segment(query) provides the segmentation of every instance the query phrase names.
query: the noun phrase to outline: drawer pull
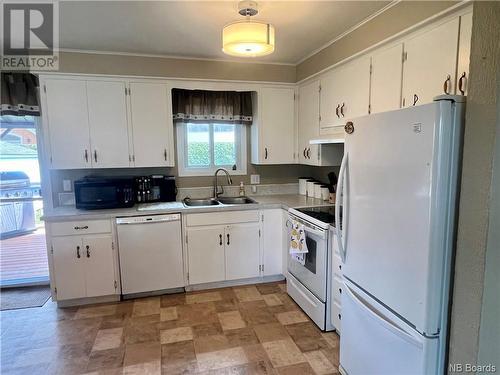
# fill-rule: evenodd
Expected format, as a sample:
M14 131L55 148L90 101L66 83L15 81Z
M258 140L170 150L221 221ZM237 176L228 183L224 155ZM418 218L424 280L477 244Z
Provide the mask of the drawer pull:
M88 229L88 228L87 224L86 226L75 226L74 229L77 230L84 230Z

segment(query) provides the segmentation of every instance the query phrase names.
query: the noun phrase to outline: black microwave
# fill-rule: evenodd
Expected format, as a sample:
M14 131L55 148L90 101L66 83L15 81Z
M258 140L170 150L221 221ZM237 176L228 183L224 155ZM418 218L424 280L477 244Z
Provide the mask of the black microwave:
M76 208L88 210L97 209L122 208L134 206L135 202L134 197L134 182L133 178L125 177L106 178L100 177L86 177L80 180L76 180L74 183L75 198Z

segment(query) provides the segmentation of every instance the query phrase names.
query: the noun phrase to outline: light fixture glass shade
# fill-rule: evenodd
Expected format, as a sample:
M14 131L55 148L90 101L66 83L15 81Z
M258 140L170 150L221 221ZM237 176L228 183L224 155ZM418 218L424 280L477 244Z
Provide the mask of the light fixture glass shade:
M226 25L223 29L222 37L223 41L223 52L229 55L235 56L252 57L268 55L274 52L275 44L275 30L273 25L265 23L250 21L241 21Z

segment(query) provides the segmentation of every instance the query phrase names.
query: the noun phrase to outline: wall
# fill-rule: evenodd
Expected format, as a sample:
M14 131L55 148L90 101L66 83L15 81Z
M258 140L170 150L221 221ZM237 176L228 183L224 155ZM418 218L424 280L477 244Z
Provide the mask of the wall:
M414 25L456 4L456 1L401 1L353 31L312 56L308 58L297 66L297 81L303 80L309 76L345 59Z
M479 347L478 342L482 310L486 252L490 217L492 170L496 128L499 120L498 101L500 94L495 78L500 70L500 2L474 2L470 65L470 84L467 105L464 140L463 166L461 188L453 296L451 318L449 363L476 364ZM498 315L493 323L498 333ZM498 304L498 284L495 291ZM499 343L491 343L497 349Z
M210 79L233 80L262 81L283 82L294 83L296 76L296 67L292 65L266 64L260 63L218 61L212 60L190 59L121 55L67 52L60 52L60 67L59 72L68 73L125 75L191 78Z

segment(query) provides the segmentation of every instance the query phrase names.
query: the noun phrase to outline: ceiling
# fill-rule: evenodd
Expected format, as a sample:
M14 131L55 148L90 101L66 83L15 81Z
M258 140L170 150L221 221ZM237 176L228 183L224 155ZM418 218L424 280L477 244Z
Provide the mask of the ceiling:
M60 48L67 49L142 54L147 54L216 59L239 60L243 59L226 56L221 50L221 32L223 25L243 18L237 13L238 1L62 1L60 5ZM253 18L273 23L276 28L276 48L274 54L251 60L266 62L294 64L388 4L388 1L260 1L259 6L259 14Z

